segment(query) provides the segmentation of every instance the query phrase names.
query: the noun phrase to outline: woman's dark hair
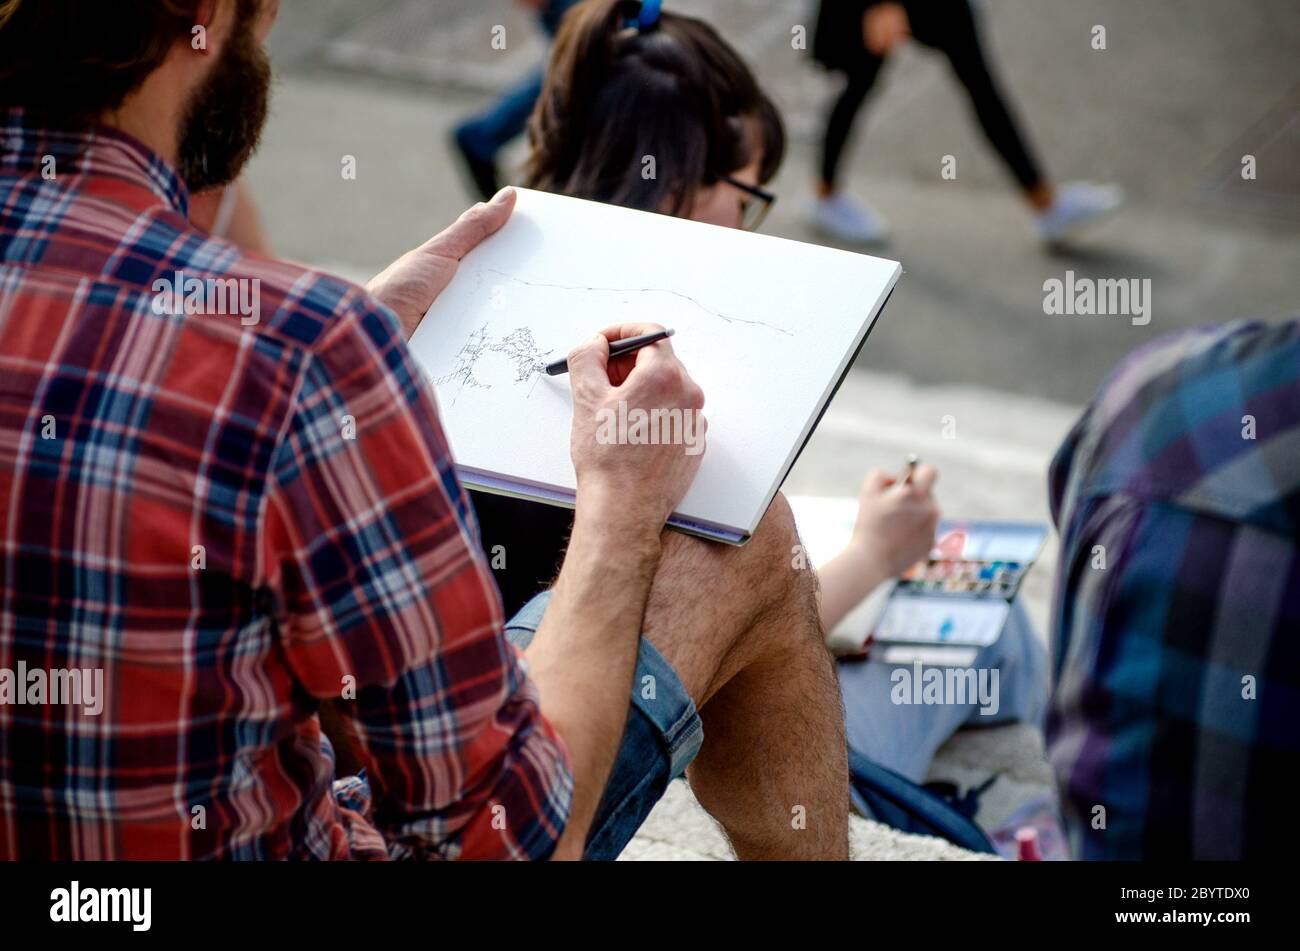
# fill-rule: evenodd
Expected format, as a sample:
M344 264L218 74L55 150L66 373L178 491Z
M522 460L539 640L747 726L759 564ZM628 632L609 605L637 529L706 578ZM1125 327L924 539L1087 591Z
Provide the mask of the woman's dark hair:
M785 154L785 133L778 113L738 54L705 21L665 12L654 26L641 30L625 25L640 12L640 0L586 0L568 12L558 33L544 87L530 124L532 155L527 174L529 187L679 216L688 212L693 192L760 159L762 183L773 177Z

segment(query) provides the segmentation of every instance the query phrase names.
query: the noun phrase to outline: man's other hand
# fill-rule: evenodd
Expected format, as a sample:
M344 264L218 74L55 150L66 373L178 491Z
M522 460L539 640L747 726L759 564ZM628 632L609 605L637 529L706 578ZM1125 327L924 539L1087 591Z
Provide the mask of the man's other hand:
M502 228L515 208L516 194L513 188L504 188L488 203L479 203L462 214L455 223L417 248L405 254L369 282L367 288L377 299L395 312L400 320L404 337L409 339L436 298L451 282L462 258L486 239Z

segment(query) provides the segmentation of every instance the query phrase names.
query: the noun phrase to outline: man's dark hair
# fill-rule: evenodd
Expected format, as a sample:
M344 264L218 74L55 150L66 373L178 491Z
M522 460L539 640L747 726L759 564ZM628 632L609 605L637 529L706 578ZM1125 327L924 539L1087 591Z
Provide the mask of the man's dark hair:
M558 34L541 96L531 119L530 136L533 152L527 173L528 184L539 189L680 216L688 211L693 192L760 159L760 181L770 180L781 163L785 147L784 130L777 111L739 55L707 22L665 11L656 25L640 30L625 25L642 7L636 0L586 0L567 13ZM657 166L653 175L643 175L643 160L652 155Z
M0 107L21 106L44 125L63 128L80 128L95 122L104 112L115 109L161 64L176 41L192 42L200 0L0 0Z

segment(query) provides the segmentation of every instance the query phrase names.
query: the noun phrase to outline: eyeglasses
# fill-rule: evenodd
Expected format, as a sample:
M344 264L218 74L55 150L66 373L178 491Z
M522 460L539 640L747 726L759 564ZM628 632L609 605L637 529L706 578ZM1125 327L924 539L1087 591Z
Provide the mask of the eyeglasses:
M727 175L719 175L718 179L745 193L748 197L742 201L742 228L747 231L757 231L766 219L777 199L776 195L759 187L747 184Z

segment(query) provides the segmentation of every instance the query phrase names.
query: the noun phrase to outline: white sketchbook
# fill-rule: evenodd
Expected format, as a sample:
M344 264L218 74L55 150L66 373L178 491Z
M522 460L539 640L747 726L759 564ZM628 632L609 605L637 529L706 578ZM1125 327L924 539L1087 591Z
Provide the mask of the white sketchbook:
M669 524L676 529L739 545L753 533L877 318L902 271L895 261L519 188L517 208L506 226L468 255L409 343L436 388L443 421L463 483L477 489L573 507L576 482L568 448L572 409L568 375L548 376L541 369L599 330L623 322L653 322L673 329L672 347L706 395L707 447L698 475Z

